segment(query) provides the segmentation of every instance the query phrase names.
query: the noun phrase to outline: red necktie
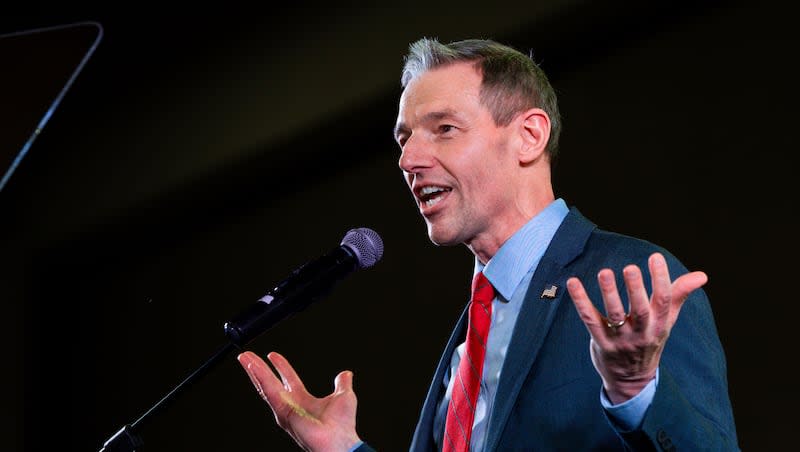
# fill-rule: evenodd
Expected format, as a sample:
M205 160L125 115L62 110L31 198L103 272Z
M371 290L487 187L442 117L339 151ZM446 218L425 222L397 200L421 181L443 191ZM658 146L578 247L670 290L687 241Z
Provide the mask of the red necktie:
M469 310L469 314L465 352L460 361L453 387L451 400L448 407L443 445L443 452L460 452L469 450L470 440L482 373L491 318L492 302L494 295L494 291L491 285L481 271L475 275L472 284L472 298Z

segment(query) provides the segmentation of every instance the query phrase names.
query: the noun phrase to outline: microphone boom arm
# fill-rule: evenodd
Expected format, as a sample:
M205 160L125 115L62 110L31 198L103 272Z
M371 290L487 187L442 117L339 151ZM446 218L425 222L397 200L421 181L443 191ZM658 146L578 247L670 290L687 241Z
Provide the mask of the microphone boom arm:
M99 452L133 452L144 443L137 432L140 427L161 411L181 393L218 364L233 350L241 350L244 345L288 316L305 308L329 293L333 286L347 275L357 269L370 267L383 256L383 242L378 234L367 228L349 230L340 246L319 258L308 262L295 270L257 302L224 324L224 329L229 341L201 366L192 373L132 424L126 424L105 442Z

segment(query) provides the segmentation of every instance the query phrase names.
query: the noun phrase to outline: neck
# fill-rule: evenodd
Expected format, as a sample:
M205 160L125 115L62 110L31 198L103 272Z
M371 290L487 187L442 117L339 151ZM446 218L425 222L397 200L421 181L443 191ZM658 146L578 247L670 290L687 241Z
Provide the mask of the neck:
M486 265L489 261L497 252L504 243L529 221L537 215L556 199L551 189L546 196L539 197L535 202L525 203L519 206L517 210L518 213L511 218L503 221L498 221L492 231L488 231L484 234L476 237L465 243L468 248L482 264Z

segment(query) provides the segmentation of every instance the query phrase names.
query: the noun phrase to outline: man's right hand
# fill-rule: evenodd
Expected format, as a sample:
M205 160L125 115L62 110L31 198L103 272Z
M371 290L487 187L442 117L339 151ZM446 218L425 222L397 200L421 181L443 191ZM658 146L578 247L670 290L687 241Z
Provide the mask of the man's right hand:
M303 449L311 451L345 451L350 450L361 441L355 430L357 399L352 387L353 374L349 371L340 372L335 379L335 387L333 393L323 398L318 398L309 394L301 380L293 368L283 356L275 352L269 353L267 357L280 375L280 380L268 365L257 355L249 350L238 355L238 361L247 373L259 394L268 404L272 410L277 422Z

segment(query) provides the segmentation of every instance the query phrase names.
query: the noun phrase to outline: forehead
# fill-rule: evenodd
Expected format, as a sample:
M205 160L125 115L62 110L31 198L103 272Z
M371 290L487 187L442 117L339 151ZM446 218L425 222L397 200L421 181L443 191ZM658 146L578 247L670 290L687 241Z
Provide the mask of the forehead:
M423 73L409 83L401 95L399 105L398 122L408 123L432 111L441 110L462 111L472 108L480 107L479 99L482 77L480 73L472 62L462 62L432 69Z

